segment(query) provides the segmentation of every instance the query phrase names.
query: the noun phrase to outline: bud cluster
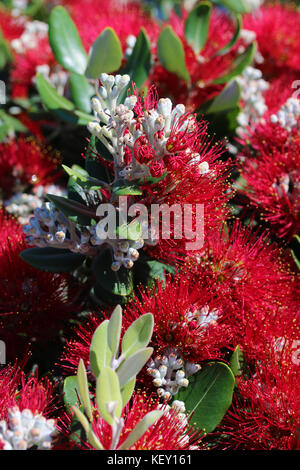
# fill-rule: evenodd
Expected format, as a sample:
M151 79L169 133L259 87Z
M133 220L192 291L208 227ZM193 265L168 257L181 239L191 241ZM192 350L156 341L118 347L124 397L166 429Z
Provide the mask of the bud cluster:
M39 450L47 450L51 449L52 442L55 435L55 421L52 419L47 419L40 414L33 414L31 410L25 409L21 412L17 406L16 406L8 410L8 422L4 421L0 421L0 442L4 445L3 450L26 450L36 445Z
M237 118L239 126L237 130L238 134L245 133L246 128L250 125L256 124L262 121L262 118L267 109L265 102L264 95L265 91L269 88L269 84L262 77L262 72L258 69L248 66L243 72L241 76L237 77L237 80L241 87L242 92L241 95L243 107Z
M300 103L298 99L291 97L286 102L280 109L277 114L272 114L270 117L270 121L275 124L278 124L289 132L294 128L298 127L298 119L300 115Z
M148 363L147 373L152 377L154 386L157 387L157 394L166 401L170 400L172 396L176 394L182 386L186 388L189 384L188 378L200 370L202 366L187 361L183 361L178 355L176 351L172 350L171 352L166 352L165 355L156 357Z

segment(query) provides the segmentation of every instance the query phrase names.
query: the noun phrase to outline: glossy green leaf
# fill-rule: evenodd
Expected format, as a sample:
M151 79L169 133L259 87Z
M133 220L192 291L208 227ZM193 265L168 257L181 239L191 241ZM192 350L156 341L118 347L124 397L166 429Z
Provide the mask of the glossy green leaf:
M4 110L0 110L0 121L3 126L4 124L7 130L7 133L12 132L27 132L28 130L19 120L12 116L6 113L5 112Z
M64 398L64 402L67 407L76 406L78 403L78 396L76 390L78 390L77 376L70 376L65 378L63 388Z
M141 370L149 359L153 352L153 348L149 347L148 348L144 348L137 351L127 358L121 365L118 369L117 372L120 384L121 387L126 384L134 378Z
M36 83L37 89L39 93L43 103L48 110L55 113L61 119L75 123L77 122L77 119L73 112L75 107L73 103L57 93L57 92L45 78L41 73L37 73L36 78Z
M95 377L98 377L101 371L105 366L109 366L111 364L112 356L112 352L108 344L108 333L107 335L109 320L105 320L98 326L93 335L90 347L90 351L89 355L91 368Z
M133 394L135 387L136 381L136 377L134 377L134 378L125 384L121 387L121 392L123 407L124 408L129 401Z
M77 380L79 393L82 404L84 407L86 413L90 421L92 420L92 411L90 398L89 393L87 377L86 371L84 363L82 359L80 359L77 372Z
M75 104L77 108L82 111L88 113L92 113L91 103L91 99L94 93L93 87L89 83L85 76L74 72L72 72L70 76L70 88L72 97ZM89 117L92 119L92 116Z
M120 390L120 386L118 377L114 370L109 367L104 367L101 372L100 376L97 380L96 391L96 398L99 411L102 417L108 424L113 425L114 421L113 416L117 419L121 418L122 408L122 399ZM109 404L114 404L115 404L113 415L108 411L107 406Z
M220 94L215 97L206 112L209 114L214 113L219 113L223 112L228 111L234 108L238 105L241 95L241 88L237 81L234 80L227 84Z
M91 427L90 427L87 433L87 438L88 440L95 450L104 450L104 449L101 443L96 435L93 431Z
M234 34L230 41L221 49L214 55L225 55L236 43L239 38L242 26L242 16L239 14L237 14L236 17L236 26Z
M137 37L135 45L129 58L126 65L122 71L123 74L128 74L133 82L135 83L138 89L143 85L147 78L151 67L151 46L150 41L144 28L142 27L140 32Z
M114 194L119 196L134 195L142 195L142 191L136 183L126 180L118 180L114 183L113 188L113 192Z
M198 429L208 433L212 432L220 422L231 404L235 382L234 376L230 368L226 365L222 363L217 362L213 363L205 364L201 370L189 379L189 386L185 389L181 389L175 397L176 400L184 401L187 410L192 417L190 423L195 424Z
M126 331L123 337L121 346L124 357L129 358L133 354L139 350L146 347L149 343L152 336L154 325L154 321L152 313L148 313L141 316L136 320L132 323Z
M256 45L257 44L253 43L247 47L245 51L241 54L234 60L232 68L230 72L229 72L225 75L214 80L213 83L218 84L226 83L236 76L241 74L246 67L251 64L252 61L254 57L256 49Z
M170 25L163 29L158 39L157 44L157 48L158 58L163 67L170 72L175 74L189 83L190 77L186 66L185 59L185 54L184 49L182 43L180 39L173 30Z
M243 362L244 364L243 354L239 346L237 346L231 356L230 361L230 367L235 377L240 376L242 372Z
M76 27L67 10L61 6L56 6L51 12L49 20L49 42L56 58L61 65L72 72L83 74L86 68L87 60L87 55L85 51Z
M145 415L138 423L123 443L117 450L127 450L137 442L149 428L159 420L162 416L164 412L163 410L153 410Z
M115 272L111 269L111 265L113 261L111 251L108 249L103 251L99 254L95 260L92 268L96 279L99 284L106 290L114 295L121 296L128 296L132 292L133 288L132 271L122 266L119 271Z
M250 11L250 10L247 6L247 0L214 0L214 3L224 6L230 10L236 13L245 13Z
M58 273L65 272L71 272L78 268L82 264L85 259L85 256L77 253L73 253L66 249L60 249L49 247L42 248L34 247L22 251L20 255L22 259L35 268L40 269L46 271Z
M111 27L106 27L101 33L91 47L89 57L88 63L85 74L88 78L98 79L101 73L110 73L119 69L122 61L122 49L120 41L115 32Z
M194 7L190 12L187 18L185 25L185 37L189 45L192 47L196 54L200 52L206 42L208 35L210 18L212 6L210 2L204 1Z
M77 165L73 165L71 169L65 165L61 165L69 176L70 176L82 186L82 188L87 189L94 190L101 189L103 186L102 182L96 178L91 177L86 170L82 168Z
M114 310L110 318L107 331L107 339L109 348L111 351L113 356L115 357L118 351L120 339L122 324L122 309L118 304Z

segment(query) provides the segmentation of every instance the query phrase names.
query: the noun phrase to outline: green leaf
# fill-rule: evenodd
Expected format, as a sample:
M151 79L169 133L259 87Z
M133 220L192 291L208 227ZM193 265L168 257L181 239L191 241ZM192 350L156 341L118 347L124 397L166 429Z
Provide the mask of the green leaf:
M207 114L214 113L219 113L224 112L230 110L234 108L238 105L240 99L241 93L241 88L237 81L233 80L225 86L225 87L217 97L213 99L213 100L206 112Z
M73 103L62 96L60 96L57 92L43 76L39 73L37 73L36 78L36 83L37 89L41 97L43 103L48 110L55 113L61 119L75 123L77 122L77 118L74 114L73 111L75 107Z
M142 234L142 228L138 220L134 220L128 224L123 224L117 228L116 233L118 238L126 240L137 240L141 238Z
M242 18L240 14L237 14L236 17L236 28L234 34L232 38L223 48L218 51L215 55L225 55L236 43L240 35L241 30L242 26Z
M93 335L90 347L90 351L89 355L91 368L95 377L98 377L104 367L111 365L112 356L112 352L108 344L108 336L107 332L109 323L109 320L105 320L98 326Z
M237 346L234 351L230 359L230 367L235 377L240 376L242 372L243 362L244 362L243 358L243 354L239 346Z
M85 76L74 72L72 72L70 76L70 88L72 97L75 104L77 108L82 111L87 113L91 113L92 108L91 107L91 99L94 93L94 91L92 87ZM92 114L89 119L92 120Z
M92 218L96 218L96 212L84 205L76 201L63 197L50 194L46 194L47 199L53 203L57 209L59 209L66 217L82 215L87 217L87 221Z
M217 362L204 365L201 371L200 371L189 379L189 386L185 389L181 389L176 396L176 400L184 401L186 408L192 416L192 421L198 428L208 433L212 432L220 422L231 404L235 380L234 376L230 368L226 365L222 363Z
M119 271L115 272L111 269L111 265L113 261L111 251L108 249L103 251L99 254L95 260L92 268L96 278L97 282L106 290L114 295L121 296L127 296L131 293L133 289L133 285L132 274L131 270L126 268L122 266Z
M250 11L250 8L247 8L245 0L214 0L214 3L224 6L230 10L236 13L245 13Z
M29 248L21 252L20 257L25 261L32 266L38 269L46 271L58 273L65 272L69 272L73 271L83 264L84 259L85 261L85 256L77 253L73 253L66 249L61 249L49 247L41 248L36 247L32 248Z
M114 310L110 318L107 331L107 339L109 348L111 351L113 356L115 357L118 352L119 343L120 339L122 324L122 309L118 304Z
M90 398L89 393L87 377L86 371L84 363L82 359L80 359L77 372L77 380L80 398L83 405L86 413L90 421L92 421L92 411Z
M75 406L71 406L72 411L73 411L84 429L86 433L88 433L90 428L89 422L88 421L85 415L81 412L79 408Z
M69 14L66 9L61 6L56 6L51 12L49 20L49 41L55 56L59 63L68 70L76 73L83 74L85 70L87 62L87 55L85 51L76 27Z
M241 74L246 67L251 63L254 57L256 49L256 45L257 44L253 43L246 48L246 50L233 61L233 66L231 71L225 75L216 79L211 83L218 84L226 83L236 76Z
M294 251L292 250L290 250L295 263L298 269L299 271L300 269L300 261L297 257Z
M88 64L85 73L86 77L97 79L101 73L110 73L119 69L122 61L122 49L120 41L115 32L111 27L106 27L101 33L91 47L89 57Z
M73 165L71 169L65 165L61 165L69 176L70 176L81 185L84 189L97 190L102 188L103 186L102 182L95 178L89 176L88 172L84 169L77 165Z
M164 412L163 410L153 410L145 415L138 423L123 443L117 450L127 450L139 440L147 430L161 418Z
M133 354L138 351L147 346L152 336L154 325L154 321L152 313L148 313L143 315L133 322L126 331L123 337L121 346L122 350L122 355L128 358Z
M208 35L210 18L212 6L210 2L201 2L192 9L187 18L185 25L185 37L189 45L192 47L196 54L200 52L206 42Z
M119 196L134 195L142 195L142 191L136 183L126 180L118 180L114 183L113 188L113 192L114 194Z
M101 372L100 376L97 380L96 391L96 399L99 411L102 417L111 427L114 423L113 417L107 409L107 404L114 403L116 404L113 415L118 420L121 416L122 410L122 399L120 390L120 386L118 377L114 370L109 367L104 367Z
M185 56L184 49L182 43L180 39L173 30L170 25L165 27L159 36L157 43L157 47L158 59L165 69L183 79L188 82L190 81L189 73L186 67L185 60Z
M147 78L151 67L151 45L145 29L142 27L140 32L137 38L132 52L130 56L126 65L121 73L130 75L131 80L135 83L138 89L143 85Z
M134 275L135 283L139 284L140 283L149 287L153 286L153 284L157 279L162 280L165 284L165 277L166 273L171 273L175 275L176 271L174 267L160 262L156 260L145 260L141 256L135 264L134 269Z
M65 405L69 408L78 404L78 397L76 392L76 388L78 391L77 376L70 376L65 378L63 388L64 397L64 401Z
M9 131L18 132L27 132L28 130L19 120L6 113L4 110L0 110L0 123L1 121L6 124Z
M120 384L121 387L126 384L134 378L140 371L144 366L152 354L154 348L148 347L139 350L134 353L127 358L121 365L118 369L117 372Z
M134 391L136 381L136 377L134 377L134 378L125 384L121 387L121 392L123 407L124 408L129 401Z

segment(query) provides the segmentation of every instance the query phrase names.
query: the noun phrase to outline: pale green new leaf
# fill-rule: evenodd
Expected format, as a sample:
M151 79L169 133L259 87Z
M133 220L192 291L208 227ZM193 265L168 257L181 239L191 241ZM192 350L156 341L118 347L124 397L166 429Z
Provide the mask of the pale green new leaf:
M153 348L149 347L148 348L144 348L137 351L124 361L117 371L118 376L121 387L134 378L140 371L149 359L153 352Z
M83 405L86 413L89 419L92 420L92 411L90 398L89 393L87 377L86 371L84 363L82 359L80 359L80 360L77 372L77 379L80 398Z
M122 309L118 304L114 310L109 321L107 332L107 337L109 349L111 350L113 357L115 357L118 351L122 325Z
M154 322L152 313L148 313L143 315L133 322L126 331L122 340L122 354L127 358L134 353L139 350L147 346L151 338L153 332Z
M107 334L109 320L104 320L97 328L94 333L92 339L90 349L90 363L93 373L97 377L103 368L111 364L112 352L108 345Z
M119 380L117 375L113 369L109 367L104 367L101 372L99 378L97 379L96 392L96 399L99 411L103 419L110 425L114 425L114 420L113 416L117 419L121 418L122 408L122 399L120 389L120 385ZM115 405L113 415L107 410L107 405L114 403Z

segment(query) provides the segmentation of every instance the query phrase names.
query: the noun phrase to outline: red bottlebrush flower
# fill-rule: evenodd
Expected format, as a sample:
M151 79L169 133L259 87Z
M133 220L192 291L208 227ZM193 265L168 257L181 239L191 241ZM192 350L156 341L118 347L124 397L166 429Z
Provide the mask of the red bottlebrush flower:
M159 408L165 410L163 416L147 430L135 444L131 446L129 450L198 450L201 445L200 434L191 427L186 417L176 407L171 408L166 405L159 405L159 399L147 396L141 392L137 392L123 411L124 426L118 442L118 446L122 445L130 433L141 419L149 412ZM95 412L92 427L94 432L102 444L105 450L110 450L112 441L112 436L111 427L102 418L97 412ZM83 447L91 448L90 442L82 442ZM62 426L66 428L66 422ZM71 418L66 418L67 422ZM96 404L95 409L97 410Z
M35 47L26 49L23 53L17 53L13 68L11 73L12 91L12 98L27 98L31 87L34 86L34 76L35 78L39 66L46 66L49 71L55 67L56 63L54 56L51 50L47 35L46 37L38 39L38 43Z
M10 12L1 5L0 10L0 28L5 40L10 41L20 37L24 31L24 22L23 18L17 17L13 17Z
M270 225L271 229L278 239L290 240L300 231L300 224L299 220L300 214L300 142L297 129L287 130L278 125L268 122L264 125L259 125L244 142L243 153L246 157L241 174L248 184L244 191L258 212ZM255 153L253 159L253 149Z
M102 4L100 9L99 5L92 0L83 0L65 2L69 7L71 15L79 30L81 38L87 50L105 27L110 27L114 29L122 44L124 50L127 48L126 41L129 36L138 36L141 28L145 28L151 39L155 38L159 31L159 27L150 15L145 13L138 2L132 1L122 4L115 0L109 0ZM84 16L84 21L81 20Z
M218 447L227 450L294 450L299 448L300 405L299 396L299 365L291 364L292 352L288 347L281 355L280 360L277 360L275 353L264 363L258 363L254 373L249 379L243 378L239 379L237 393L232 407L227 413L217 434L221 437Z
M5 197L9 197L14 191L28 186L53 183L58 175L55 171L61 160L59 154L53 151L43 143L36 141L31 138L19 138L18 140L14 139L8 142L0 144L0 176L1 181L0 186L4 193Z
M76 373L80 359L82 358L85 364L88 365L89 363L89 353L92 337L96 329L102 321L99 317L94 314L90 314L87 320L81 324L78 325L73 331L73 337L67 342L61 359L59 365L67 374L71 374Z
M8 365L0 371L0 386L1 390L0 401L0 419L7 419L7 412L10 407L18 406L20 410L29 409L34 413L43 413L46 417L53 413L53 396L54 386L47 378L39 379L37 373L32 376L26 376L22 369L22 367L15 364L16 365Z
M260 65L266 77L278 77L279 74L286 74L288 68L299 72L300 68L299 35L300 35L300 14L298 9L292 4L287 4L283 5L278 2L263 5L256 11L251 14L243 16L243 25L244 28L255 32L259 50L265 61Z
M125 327L147 312L151 312L154 317L154 333L152 339L156 354L163 354L166 349L176 350L181 358L195 363L221 357L221 349L230 345L232 334L226 320L226 304L223 304L222 299L214 297L209 284L204 286L194 283L182 276L173 282L168 276L165 285L161 282L157 282L153 288L148 290L141 289L138 297L126 307L123 315Z
M56 432L56 423L54 419L46 419L47 415L54 413L53 398L54 387L47 378L39 380L37 374L30 376L25 376L22 370L18 365L5 367L0 373L0 386L1 390L0 403L0 450L25 450L34 446L40 449L50 449Z
M65 322L76 309L69 290L71 281L70 276L54 274L37 270L26 263L20 258L20 253L27 247L24 241L24 237L21 226L15 221L1 212L0 217L1 226L0 239L1 243L0 254L0 275L2 290L0 305L0 338L6 342L7 355L10 360L24 353L28 347L28 342L34 343L36 348L43 347L43 343L48 343L57 337L59 329L63 327Z
M275 335L280 336L284 330L288 330L288 322L283 321L291 316L291 309L296 310L293 306L292 289L295 279L288 271L284 265L284 261L277 248L268 244L266 233L260 236L249 229L242 228L238 223L234 223L229 236L225 229L207 241L205 249L198 256L198 260L191 268L195 285L197 285L197 279L209 283L212 294L222 299L227 306L228 312L227 322L232 325L234 333L234 343L247 346L247 354L253 356L263 349L266 342L270 342Z

